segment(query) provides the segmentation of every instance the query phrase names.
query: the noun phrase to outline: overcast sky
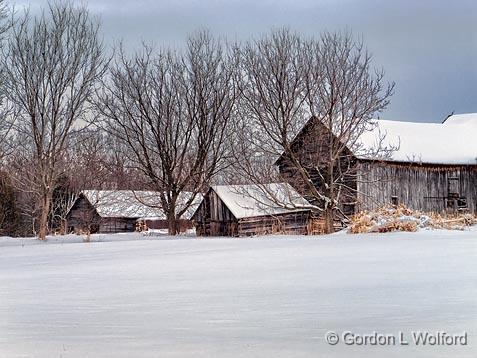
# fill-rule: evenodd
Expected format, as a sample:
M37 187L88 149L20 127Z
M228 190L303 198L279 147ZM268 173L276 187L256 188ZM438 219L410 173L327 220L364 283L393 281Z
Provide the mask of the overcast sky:
M456 113L477 112L477 1L473 0L392 0L240 0L178 0L174 1L154 0L91 0L85 1L93 13L101 16L105 41L109 44L122 38L129 49L137 48L142 40L151 41L158 45L167 44L181 46L187 34L199 28L209 28L213 33L223 35L231 39L245 39L251 36L258 36L274 27L286 26L308 35L318 34L324 30L342 30L347 28L363 37L366 45L374 57L374 65L385 68L387 80L396 81L396 91L387 110L380 117L384 119L437 122L452 111ZM46 4L45 0L36 0L15 2L17 8L30 4L33 13Z

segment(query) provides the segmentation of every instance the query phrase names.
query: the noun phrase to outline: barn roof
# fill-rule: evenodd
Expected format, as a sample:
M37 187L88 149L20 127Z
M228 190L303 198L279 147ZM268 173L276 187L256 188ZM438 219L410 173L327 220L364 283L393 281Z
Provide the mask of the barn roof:
M354 148L349 148L353 155L360 159L394 161L396 162L445 165L477 165L477 117L477 113L450 115L443 123L431 123L396 121L375 119L376 126L372 130L364 132L358 139ZM299 138L307 135L307 131L317 119L313 116L305 125L293 141L294 142ZM376 151L377 147L386 148L395 148L392 152L386 151L386 156ZM283 158L284 152L274 163L278 165Z
M437 164L466 165L477 165L477 114L466 114L464 115L454 115L450 117L443 123L423 123L377 120L377 125L372 131L366 132L360 137L359 142L363 144L362 150L354 153L359 159L376 159L365 152L375 147L380 136L385 135L382 145L398 147L387 160L392 161Z
M159 193L154 191L109 190L85 190L81 192L86 198L95 208L98 214L103 217L147 218L166 219L165 212L161 209ZM195 210L199 204L201 199L201 195L197 195L192 204L181 217L185 219L190 219ZM181 210L180 204L184 205L187 200L191 197L192 193L188 192L184 192L179 197L179 205L178 210Z
M477 113L467 113L465 114L454 114L446 118L443 123L446 124L465 124L476 125L477 123Z
M310 210L313 206L306 200L287 183L274 183L270 184L248 185L222 185L214 186L210 189L215 191L219 197L237 219L252 217L273 215Z

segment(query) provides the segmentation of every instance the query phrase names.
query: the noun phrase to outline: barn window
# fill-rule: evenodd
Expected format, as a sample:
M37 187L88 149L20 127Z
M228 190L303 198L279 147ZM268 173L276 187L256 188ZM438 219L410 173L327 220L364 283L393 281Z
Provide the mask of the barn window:
M400 203L399 202L398 196L393 196L392 195L391 200L392 205L396 206Z
M462 197L458 199L457 200L457 205L458 209L464 209L468 208L467 202L466 198L462 198Z

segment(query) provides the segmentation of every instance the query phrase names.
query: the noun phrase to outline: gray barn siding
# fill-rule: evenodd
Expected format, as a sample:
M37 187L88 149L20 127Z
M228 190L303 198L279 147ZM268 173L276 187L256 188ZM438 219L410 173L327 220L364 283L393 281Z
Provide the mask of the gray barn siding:
M168 229L169 227L169 222L168 220L152 219L147 218L145 219L140 219L146 224L148 229ZM177 222L177 226L180 233L186 232L188 229L192 229L194 226L191 220L183 219L178 219Z
M303 128L293 141L291 150L294 156L300 161L300 166L306 170L315 188L321 193L326 194L325 183L321 177L327 175L328 168L329 148L329 144L333 140L338 140L328 130L323 124L316 120L310 120ZM335 164L334 173L343 173L342 183L340 181L340 196L341 200L338 206L345 215L351 215L355 212L356 194L356 174L355 167L356 159L350 150L345 149L340 158ZM323 207L324 203L312 195L309 186L308 182L303 180L299 173L298 169L284 152L275 163L279 167L279 171L283 180L288 183L301 195L310 203L319 207ZM319 167L320 173L315 169Z
M70 232L89 229L88 227L94 232L98 232L102 218L98 214L96 210L92 204L82 195L75 201L66 218L68 231Z
M441 212L446 210L446 199L448 196L450 178L457 178L457 189L460 196L466 198L469 212L477 213L477 166L453 166L419 165L392 163L384 163L368 161L359 161L358 166L358 202L359 210L368 210L377 208L386 204L390 204L393 196L397 197L398 201L411 208L429 212Z
M237 229L238 221L227 207L213 190L209 190L209 192L205 195L194 216L194 218L196 225L196 232L198 236L234 236L238 235Z
M130 232L134 232L136 229L136 224L137 218L102 218L99 228L99 233L111 233Z
M281 233L300 235L308 235L308 225L310 218L310 211L302 211L298 212L293 212L276 215L238 219L238 233L245 236L249 235Z

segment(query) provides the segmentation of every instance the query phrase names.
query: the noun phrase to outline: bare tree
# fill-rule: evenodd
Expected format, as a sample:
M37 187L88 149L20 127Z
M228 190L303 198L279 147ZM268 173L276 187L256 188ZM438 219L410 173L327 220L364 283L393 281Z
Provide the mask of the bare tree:
M250 41L241 46L237 46L236 50L240 65L237 82L240 93L238 109L240 120L234 123L234 134L231 138L234 155L233 168L225 179L229 183L252 183L262 191L262 196L266 197L267 203L291 209L289 204L297 201L290 197L283 199L283 193L273 193L270 189L269 183L284 181L274 163L281 153L289 149L289 145L306 122L309 116L306 100L306 85L302 78L306 77L309 66L304 55L307 48L306 43L299 34L293 33L287 29L281 29L254 41ZM256 193L242 189L240 194L253 197L258 201ZM316 196L320 194L313 188Z
M65 173L69 178L70 185L73 191L78 194L83 190L90 189L140 189L142 181L136 179L137 173L130 168L131 164L127 160L127 148L114 137L112 137L97 128L88 128L77 135L75 143L67 149L67 159L68 165L65 169ZM77 175L77 173L84 173L84 175Z
M362 41L357 41L349 31L342 33L324 33L319 41L310 43L308 55L310 67L304 80L307 86L307 100L312 117L317 124L310 123L312 134L308 136L315 139L315 156L309 157L313 162L301 159L297 169L306 169L309 174L314 173L312 180L315 186L319 188L323 196L321 201L324 212L326 232L333 232L333 214L343 197L352 197L356 188L349 183L357 180L353 158L356 153L367 151L366 156L385 158L395 149L383 146L384 132L378 140L374 149L365 148L359 140L363 133L374 129L377 124L373 118L387 107L394 88L394 83L385 83L384 78L384 71L372 68L371 55L364 47Z
M333 232L333 213L351 197L350 192L357 189L349 183L355 172L352 152L361 151L359 138L362 133L373 129L375 122L371 119L386 107L392 94L394 84L384 84L384 71L374 71L371 67L371 57L360 42L355 41L350 33L323 34L319 40L305 40L285 29L273 32L260 40L248 44L241 51L241 61L244 80L241 86L241 103L243 107L243 117L247 118L248 138L255 138L242 149L250 151L250 147L256 154L250 153L242 157L240 164L241 171L252 180L260 182L268 175L272 182L285 177L293 186L306 195L325 219L325 232ZM281 175L266 166L267 170L260 172L256 163L270 162L278 157L282 171ZM377 146L375 155L387 155L391 149Z
M199 192L203 191L210 181L226 163L228 149L224 144L227 131L233 112L236 98L234 71L236 67L221 42L212 38L208 32L203 31L189 37L185 54L163 49L157 53L145 45L143 52L128 60L121 48L116 61L110 70L108 79L103 82L96 108L100 116L104 118L104 129L128 146L130 154L129 159L146 180L145 187L159 192L161 205L167 216L170 235L177 232L177 221L192 203ZM178 206L179 196L186 191L193 192L182 205Z
M247 173L254 178L265 162L270 163L270 158L276 158L277 154L282 152L286 144L291 142L300 129L306 122L307 115L306 108L305 86L303 79L306 75L307 68L303 55L306 46L299 35L284 29L272 33L256 41L251 41L236 49L240 54L240 78L239 85L240 91L239 112L242 117L236 132L243 135L238 137L235 144L242 149L237 152L237 159L254 159L251 161L239 161L246 166L255 163ZM247 155L243 155L243 150L248 151Z
M55 183L62 170L62 164L67 146L71 144L74 135L84 127L84 120L87 115L87 103L96 82L104 72L103 47L98 35L99 24L84 7L75 7L70 3L53 3L40 15L34 18L27 12L14 23L2 62L5 72L7 100L13 105L16 122L15 128L19 135L22 151L27 166L23 172L29 172L27 176L21 175L17 177L18 188L27 188L34 193L39 211L39 238L44 240L48 230L48 217Z
M4 157L11 152L12 148L13 122L9 115L9 109L5 101L5 74L3 69L0 64L0 166ZM4 36L10 27L12 22L7 21L9 10L6 5L4 0L0 0L0 49L4 49L5 40Z

